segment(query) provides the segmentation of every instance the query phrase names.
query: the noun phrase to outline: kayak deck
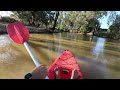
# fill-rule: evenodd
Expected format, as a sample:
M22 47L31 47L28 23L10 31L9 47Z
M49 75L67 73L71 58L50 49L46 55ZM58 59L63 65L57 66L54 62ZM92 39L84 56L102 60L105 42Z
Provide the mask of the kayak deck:
M76 60L72 54L69 50L65 50L59 57L59 58L56 59L53 63L48 69L48 75L49 79L55 79L56 78L55 75L55 69L58 68L60 73L60 79L70 79L72 75L72 71L75 70L77 70L78 76L77 80L78 79L83 79L83 76L78 64Z

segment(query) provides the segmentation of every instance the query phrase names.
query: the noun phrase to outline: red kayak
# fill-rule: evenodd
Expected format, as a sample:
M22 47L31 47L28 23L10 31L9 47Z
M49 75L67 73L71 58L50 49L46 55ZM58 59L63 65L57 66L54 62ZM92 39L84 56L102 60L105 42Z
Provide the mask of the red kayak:
M60 79L70 79L72 74L72 72L74 69L77 70L78 76L77 80L78 79L83 79L83 76L78 64L76 61L76 60L72 54L69 50L65 50L60 56L61 57L57 58L49 68L48 71L48 75L49 79L55 79L55 72L54 72L56 68L58 68L60 73Z

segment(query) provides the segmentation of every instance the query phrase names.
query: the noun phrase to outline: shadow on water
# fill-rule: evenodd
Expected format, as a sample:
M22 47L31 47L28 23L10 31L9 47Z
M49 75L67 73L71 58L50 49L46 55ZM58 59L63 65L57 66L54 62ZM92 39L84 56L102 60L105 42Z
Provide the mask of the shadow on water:
M40 58L41 58L45 61L47 62L49 60L49 56L47 56L45 52L42 50L43 48L47 49L49 47L42 45L31 42L29 42L29 44L36 53L40 55L38 56L42 56ZM42 52L42 55L41 54ZM40 59L40 60L41 60L42 59Z
M80 49L80 48L85 50L87 50L85 51L90 50L90 46L86 45L84 45L87 44L92 44L93 46L93 43L87 42L85 42L79 41L79 43L75 41L70 41L62 39L61 40L57 38L58 39L51 39L53 40L46 39L46 36L44 39L31 37L30 40L32 42L36 42L44 43L48 43L49 45L45 48L49 47L49 46L54 49L51 49L55 51L55 48L58 48L55 46L60 46L61 44L61 48L63 46L67 47L71 47L72 45L72 48L76 48ZM60 36L59 38L61 38ZM53 37L52 36L52 38L53 38ZM59 40L61 41L58 41ZM38 44L39 43L37 43L37 44ZM70 45L70 43L71 43L71 44ZM84 44L83 43L84 43L86 43ZM82 47L79 47L80 46ZM48 49L49 49L50 48L48 48Z
M35 38L34 39L30 39L30 41L33 41L34 42L35 41L36 42L46 43L46 42L49 43L49 44L54 45L54 46L59 45L60 43L54 40L46 40L46 39L45 40L40 40L40 39L39 40L36 40ZM63 45L63 46L70 46L67 42L66 43L65 42L61 42L61 45ZM83 47L85 47L86 49L90 47L86 46L83 45ZM55 50L55 47L53 47L51 46L53 49L52 50ZM73 47L75 47L74 45ZM70 42L69 42L70 43ZM48 47L49 47L49 46ZM48 49L49 49L49 48Z

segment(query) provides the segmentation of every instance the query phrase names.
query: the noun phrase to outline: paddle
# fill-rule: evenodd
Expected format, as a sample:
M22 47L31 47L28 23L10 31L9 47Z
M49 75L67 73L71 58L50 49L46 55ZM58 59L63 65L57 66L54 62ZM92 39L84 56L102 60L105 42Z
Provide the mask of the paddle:
M28 44L27 42L29 39L29 30L21 23L17 21L18 22L15 22L7 25L9 26L5 27L7 28L7 31L10 38L15 42L19 44L24 44L24 45L31 57L33 61L37 67L41 65L40 64L36 57L35 56L32 50ZM48 79L47 75L45 79Z

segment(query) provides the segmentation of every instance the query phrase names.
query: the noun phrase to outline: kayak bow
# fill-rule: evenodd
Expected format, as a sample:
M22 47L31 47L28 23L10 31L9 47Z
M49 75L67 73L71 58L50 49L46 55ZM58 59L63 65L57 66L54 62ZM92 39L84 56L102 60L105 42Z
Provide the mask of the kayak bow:
M69 50L65 50L59 57L60 58L57 58L49 68L48 71L48 75L49 79L55 79L56 78L55 75L55 69L58 68L60 73L60 79L71 79L72 73L73 70L77 70L78 76L77 80L78 79L83 79L83 76L78 64L76 60L72 54Z

